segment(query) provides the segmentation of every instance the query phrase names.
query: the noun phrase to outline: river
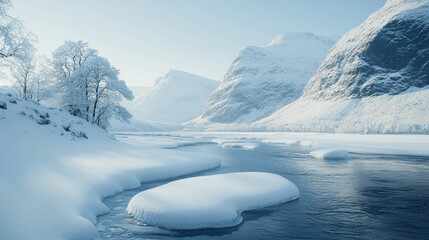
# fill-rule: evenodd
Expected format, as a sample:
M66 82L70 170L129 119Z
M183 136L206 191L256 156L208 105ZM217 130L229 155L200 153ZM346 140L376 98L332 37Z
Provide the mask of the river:
M135 221L125 210L129 200L140 191L161 185L172 180L144 184L138 188L121 192L117 195L103 199L111 211L98 217L99 239L261 239L411 239L429 239L429 157L351 154L351 158L346 160L325 160L315 159L308 155L309 149L304 147L262 143L260 147L253 150L231 149L222 149L216 144L203 144L178 148L181 151L194 151L215 153L221 160L223 165L216 169L198 174L197 176L231 172L258 171L275 173L283 176L296 184L300 190L301 197L297 200L277 206L243 213L244 222L235 227L220 229L205 229L190 231L173 231L144 225Z

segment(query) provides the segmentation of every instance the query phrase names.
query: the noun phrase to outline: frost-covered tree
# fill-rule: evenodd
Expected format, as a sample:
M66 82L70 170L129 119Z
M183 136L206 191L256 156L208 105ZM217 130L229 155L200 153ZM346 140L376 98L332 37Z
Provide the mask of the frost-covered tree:
M35 48L36 38L33 34L26 30L22 23L19 19L8 14L8 10L13 6L9 0L0 0L0 64L2 68L2 73L10 79L17 90L17 96L27 100L33 100L37 102L43 99L42 94L42 80L36 76Z
M49 76L47 74L46 59L41 57L35 57L35 51L29 51L26 56L19 58L14 58L10 60L8 65L11 79L16 90L16 96L25 100L30 100L38 103L42 101L47 99L52 94L51 83Z
M133 99L133 95L124 82L118 78L119 71L111 65L107 59L99 56L97 51L89 47L88 43L80 41L67 41L54 52L52 59L52 71L60 96L59 106L63 107L67 107L72 114L80 117L101 127L106 128L111 118L116 118L123 121L128 121L131 117L127 110L119 105L123 98L129 100Z
M17 88L17 96L25 100L30 100L31 84L35 77L35 69L36 67L34 61L34 53L30 53L25 56L21 58L15 59L10 63L11 76L15 87Z
M28 51L32 49L35 38L33 34L26 30L21 21L17 18L13 17L8 14L8 11L12 5L10 0L0 0L0 59L4 59L8 58L13 57L21 58L26 56Z
M85 106L89 104L87 101L89 97L89 75L92 71L87 63L91 58L95 58L97 55L97 50L91 49L87 43L80 41L67 41L53 52L51 64L53 77L56 83L56 86L59 93L58 105L62 107L67 107L72 114L84 118L88 120L87 116L84 116L85 112L88 114L88 110Z
M119 70L113 67L107 59L100 57L96 57L91 60L88 65L92 70L90 77L90 98L92 114L90 117L91 121L104 128L108 126L108 120L113 117L122 121L127 121L131 118L131 114L123 107L119 104L123 98L130 100L134 99L132 92L126 85L124 81L118 78Z

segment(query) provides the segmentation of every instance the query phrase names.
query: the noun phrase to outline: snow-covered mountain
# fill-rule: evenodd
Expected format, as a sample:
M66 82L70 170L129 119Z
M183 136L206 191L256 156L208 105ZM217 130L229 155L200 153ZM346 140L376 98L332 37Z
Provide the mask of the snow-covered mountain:
M261 120L258 124L262 129L275 130L341 132L400 133L429 133L429 0L388 0L384 7L373 14L362 24L349 32L338 41L329 53L326 59L305 88L302 98L278 111L268 118Z
M361 25L347 33L332 49L321 67L314 76L304 91L305 96L315 99L329 99L343 97L359 98L387 94L398 94L412 87L423 87L429 84L429 6L427 0L389 0L384 7L372 15Z
M222 123L252 122L267 116L289 103L295 100L302 94L302 90L325 57L334 42L330 39L309 33L289 33L277 36L269 45L261 47L252 46L244 48L233 62L220 85L211 95L200 119L195 121L201 124L205 122Z
M154 86L141 96L136 98L129 109L132 114L134 119L138 120L171 123L181 123L189 120L201 114L210 93L219 85L219 81L212 80L178 70L171 70L165 75L157 79Z

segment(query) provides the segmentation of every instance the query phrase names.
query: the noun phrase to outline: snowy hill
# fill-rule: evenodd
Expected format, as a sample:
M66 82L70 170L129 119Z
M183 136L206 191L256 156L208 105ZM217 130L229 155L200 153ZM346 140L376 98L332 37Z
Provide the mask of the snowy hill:
M429 133L429 0L389 0L383 8L373 14L362 24L349 32L336 43L321 66L312 78L306 87L302 98L257 123L258 128L269 130L304 131L339 132L394 133Z
M133 115L133 118L140 121L152 121L170 123L181 123L189 120L201 114L204 106L210 93L219 85L218 81L212 80L188 73L176 70L171 70L165 75L157 79L154 86L144 94L136 98L129 109Z
M2 135L11 136L20 136L27 139L29 135L36 134L41 132L46 133L42 136L49 135L56 135L72 141L93 138L97 139L102 138L109 138L107 133L105 131L94 125L90 124L82 119L71 115L67 112L60 111L55 109L49 109L31 102L18 99L11 96L0 93L0 131ZM1 140L5 140L3 137Z
M310 33L291 33L277 36L271 43L263 47L250 46L242 50L234 61L226 74L223 82L210 97L200 120L196 120L200 125L206 122L223 123L252 122L267 116L289 103L295 100L302 94L302 90L321 63L333 44L332 40L324 37L320 37Z

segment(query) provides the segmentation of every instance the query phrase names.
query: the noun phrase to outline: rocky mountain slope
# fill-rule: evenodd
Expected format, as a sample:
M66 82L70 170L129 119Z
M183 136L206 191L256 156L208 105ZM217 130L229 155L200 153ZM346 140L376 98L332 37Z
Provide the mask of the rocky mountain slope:
M410 87L422 87L429 84L429 7L426 0L389 0L384 7L372 15L362 24L345 35L332 49L321 67L314 76L305 90L305 95L315 99L321 98L328 99L342 97L360 98L385 94L398 94L406 90Z
M270 130L378 133L429 133L429 0L388 0L384 7L373 14L362 24L349 32L338 41L329 53L326 59L307 85L301 98L256 124L259 128Z
M267 116L287 104L295 100L302 94L302 90L321 63L333 44L331 39L314 35L310 33L290 33L277 36L271 43L263 47L252 46L244 48L233 62L223 81L210 97L201 118L198 122L202 125L206 122L219 123L241 123L252 122Z

